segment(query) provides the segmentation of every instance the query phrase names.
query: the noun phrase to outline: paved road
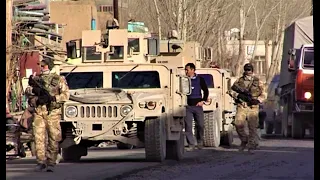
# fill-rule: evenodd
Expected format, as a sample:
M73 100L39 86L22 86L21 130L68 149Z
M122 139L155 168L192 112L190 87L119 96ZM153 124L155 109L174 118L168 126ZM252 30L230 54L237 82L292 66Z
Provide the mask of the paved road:
M208 180L212 179L217 180L221 179L234 180L242 179L263 180L271 179L292 180L314 180L314 141L307 139L303 140L268 139L261 142L261 149L257 151L253 156L245 152L242 153L238 152L236 147L226 148L210 148L187 153L185 158L182 162L168 161L161 163L152 163L144 161L144 149L126 150L117 150L113 148L90 150L88 156L78 163L60 163L57 167L55 173L35 173L31 171L36 161L32 158L9 161L7 163L7 180L16 179L22 180L26 179L33 180L41 179L54 180L99 180L108 179L131 180L143 179L154 180L191 180L195 179ZM238 139L233 144L239 144Z

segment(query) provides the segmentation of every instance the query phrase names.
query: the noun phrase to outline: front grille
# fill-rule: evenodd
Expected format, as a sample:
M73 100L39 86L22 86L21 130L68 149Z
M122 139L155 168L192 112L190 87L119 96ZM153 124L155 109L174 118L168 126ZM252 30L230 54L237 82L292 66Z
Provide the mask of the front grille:
M117 106L103 105L89 106L91 105L81 105L79 106L78 107L78 117L83 118L117 118L119 113L119 109Z

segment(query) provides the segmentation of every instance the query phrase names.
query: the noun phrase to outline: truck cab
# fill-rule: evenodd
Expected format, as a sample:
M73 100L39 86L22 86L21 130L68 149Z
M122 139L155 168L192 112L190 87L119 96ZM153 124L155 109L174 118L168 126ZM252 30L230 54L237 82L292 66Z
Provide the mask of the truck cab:
M305 136L305 130L309 129L310 134L313 134L314 114L314 48L313 44L303 44L300 49L290 49L288 53L289 54L288 65L288 70L291 76L291 83L287 85L281 87L276 91L279 93L282 106L283 110L282 127L282 131L283 135L287 137L292 135L292 137L297 138L301 138Z

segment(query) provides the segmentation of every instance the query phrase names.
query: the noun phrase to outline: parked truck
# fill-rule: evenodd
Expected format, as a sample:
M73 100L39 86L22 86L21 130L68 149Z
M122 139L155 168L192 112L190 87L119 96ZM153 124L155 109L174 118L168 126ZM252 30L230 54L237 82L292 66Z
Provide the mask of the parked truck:
M313 34L313 16L309 16L298 20L286 28L285 33L283 49L283 54L281 67L279 87L276 91L280 96L280 103L282 107L282 133L284 137L303 138L305 135L306 129L309 129L310 133L313 134L314 124L314 57Z

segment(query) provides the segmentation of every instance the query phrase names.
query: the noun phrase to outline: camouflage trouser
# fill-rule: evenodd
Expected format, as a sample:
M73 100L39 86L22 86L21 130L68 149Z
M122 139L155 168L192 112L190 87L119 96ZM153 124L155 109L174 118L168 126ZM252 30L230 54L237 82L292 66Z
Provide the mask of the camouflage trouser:
M33 131L35 143L36 154L37 162L40 163L44 164L55 165L59 149L59 141L61 141L61 127L60 125L61 113L60 109L55 109L51 111L49 115L46 106L39 106L36 110L36 111L33 124ZM46 135L48 138L48 143L46 146Z
M238 106L237 109L237 111L235 119L235 124L236 130L238 134L241 141L249 144L247 144L249 148L253 148L257 145L258 145L259 140L258 139L257 129L258 125L258 116L259 108L257 107L248 107ZM247 122L249 131L249 135L247 135L245 131L245 126L247 120Z

